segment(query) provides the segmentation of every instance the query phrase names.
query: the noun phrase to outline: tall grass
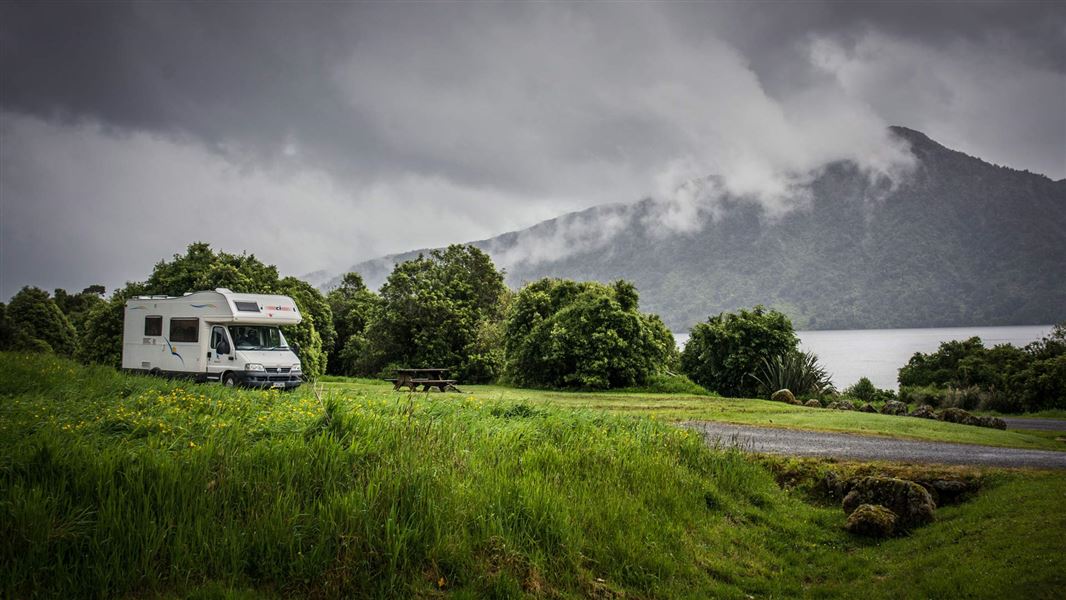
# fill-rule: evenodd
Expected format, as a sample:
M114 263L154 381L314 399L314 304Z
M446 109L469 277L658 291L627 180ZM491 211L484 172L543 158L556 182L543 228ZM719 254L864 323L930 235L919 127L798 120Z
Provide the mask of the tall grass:
M35 593L104 597L198 587L214 582L288 594L340 596L399 596L461 589L479 595L629 590L658 596L700 588L710 595L739 595L740 569L722 580L699 566L708 547L726 551L730 523L771 518L779 493L767 473L735 453L710 451L694 434L650 421L445 396L333 396L323 406L309 393L250 392L121 375L103 368L82 368L58 359L6 355L0 412L0 490L3 584L7 597Z
M216 597L242 591L248 597L561 597L720 598L829 596L863 597L886 568L901 571L937 537L932 527L913 542L904 538L878 545L846 536L839 508L810 506L778 488L769 472L739 453L709 448L696 435L655 420L450 394L398 394L381 385L328 392L321 402L305 388L294 394L244 391L118 374L49 356L0 355L0 597ZM965 554L940 553L913 596L957 585L998 584L972 578L971 569L1026 563L1029 597L1060 584L1058 564L1044 561L1064 552L1057 503L1066 489L1062 476L1042 475L1037 482L1045 489L1029 515L1015 515L1011 527L984 527L987 517L958 508L959 527L969 531ZM1018 480L1004 497L1028 494L1029 482ZM1019 525L1033 533L1015 540Z

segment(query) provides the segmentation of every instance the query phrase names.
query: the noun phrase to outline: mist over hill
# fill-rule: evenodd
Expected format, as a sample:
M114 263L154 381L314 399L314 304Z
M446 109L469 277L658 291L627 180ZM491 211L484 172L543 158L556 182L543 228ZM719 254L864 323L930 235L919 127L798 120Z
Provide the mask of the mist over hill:
M546 221L529 228L474 242L507 271L507 283L513 287L544 276L606 281L624 278L638 285L643 309L660 314L671 329L682 332L711 314L761 303L782 310L802 329L875 328L1037 324L1066 320L1066 180L1054 181L1042 175L998 166L947 148L916 131L896 126L890 130L909 145L914 161L908 171L891 178L872 176L851 162L832 162L813 176L790 187L785 195L770 202L732 195L715 176L689 183L672 198L599 206ZM416 257L423 249L355 264L350 270L360 272L371 287L378 288L396 263ZM321 287L336 285L337 276ZM317 271L316 285L325 278Z

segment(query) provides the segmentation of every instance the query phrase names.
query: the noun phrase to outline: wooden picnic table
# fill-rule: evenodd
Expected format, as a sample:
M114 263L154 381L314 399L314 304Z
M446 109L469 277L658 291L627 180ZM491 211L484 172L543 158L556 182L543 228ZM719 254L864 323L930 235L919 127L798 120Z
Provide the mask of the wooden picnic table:
M424 391L428 391L435 386L443 393L449 389L459 391L454 384L458 381L453 379L446 379L444 376L448 368L420 368L408 369L395 369L396 379L387 379L394 383L394 391L406 387L412 391L416 391L418 386L422 386Z

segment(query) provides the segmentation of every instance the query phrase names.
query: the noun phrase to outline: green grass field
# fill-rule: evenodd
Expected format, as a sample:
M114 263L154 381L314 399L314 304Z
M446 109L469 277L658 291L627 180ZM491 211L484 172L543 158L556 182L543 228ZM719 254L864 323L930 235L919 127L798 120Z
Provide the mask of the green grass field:
M399 395L376 383L333 384L321 404L308 387L291 394L245 391L126 375L101 367L86 368L51 356L0 355L0 537L0 594L4 597L457 597L738 598L1061 597L1066 581L1060 560L1066 551L1066 474L1038 472L991 473L980 496L966 504L939 509L937 522L905 537L878 542L850 537L842 530L843 512L778 487L770 470L751 456L709 449L693 434L661 421L670 410L647 417L566 406L544 394L483 388L471 394Z
M856 433L901 438L1033 449L1066 450L1066 442L1056 440L1066 434L1051 436L1025 431L1005 431L946 423L933 420L866 413L809 408L762 400L667 394L632 393L628 392L582 393L519 389L495 386L474 386L462 385L465 396L489 401L522 402L537 406L604 411L674 421L703 419L753 425ZM321 386L342 393L390 394L406 398L407 392L391 392L391 385L385 382L365 379L328 378ZM432 398L442 401L464 397L456 394L440 395L434 392Z

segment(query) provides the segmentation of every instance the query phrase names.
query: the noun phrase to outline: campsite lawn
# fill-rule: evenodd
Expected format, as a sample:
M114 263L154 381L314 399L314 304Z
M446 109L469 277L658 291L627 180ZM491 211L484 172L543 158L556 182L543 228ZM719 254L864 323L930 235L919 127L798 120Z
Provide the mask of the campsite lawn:
M669 421L710 420L761 426L841 432L909 439L1032 449L1066 450L1066 443L1057 439L1063 436L1040 435L1030 431L1004 431L909 417L810 408L763 400L618 391L593 393L520 389L497 386L461 385L464 394L430 392L432 398L442 401L470 397L491 401L523 402L539 406L602 411L618 414L634 415ZM391 384L377 380L330 377L320 385L327 390L391 394L398 397L408 396L407 391L393 392Z
M935 522L903 537L879 541L853 537L842 530L844 515L837 504L821 504L799 490L780 488L767 464L739 452L709 448L697 435L656 418L562 405L539 395L524 399L482 388L471 394L397 394L376 382L330 385L321 403L308 386L294 393L249 391L123 374L50 356L0 355L0 537L0 597L149 597L754 598L834 597L849 598L1060 598L1064 587L1066 473L986 470L978 497L958 506L939 508Z

